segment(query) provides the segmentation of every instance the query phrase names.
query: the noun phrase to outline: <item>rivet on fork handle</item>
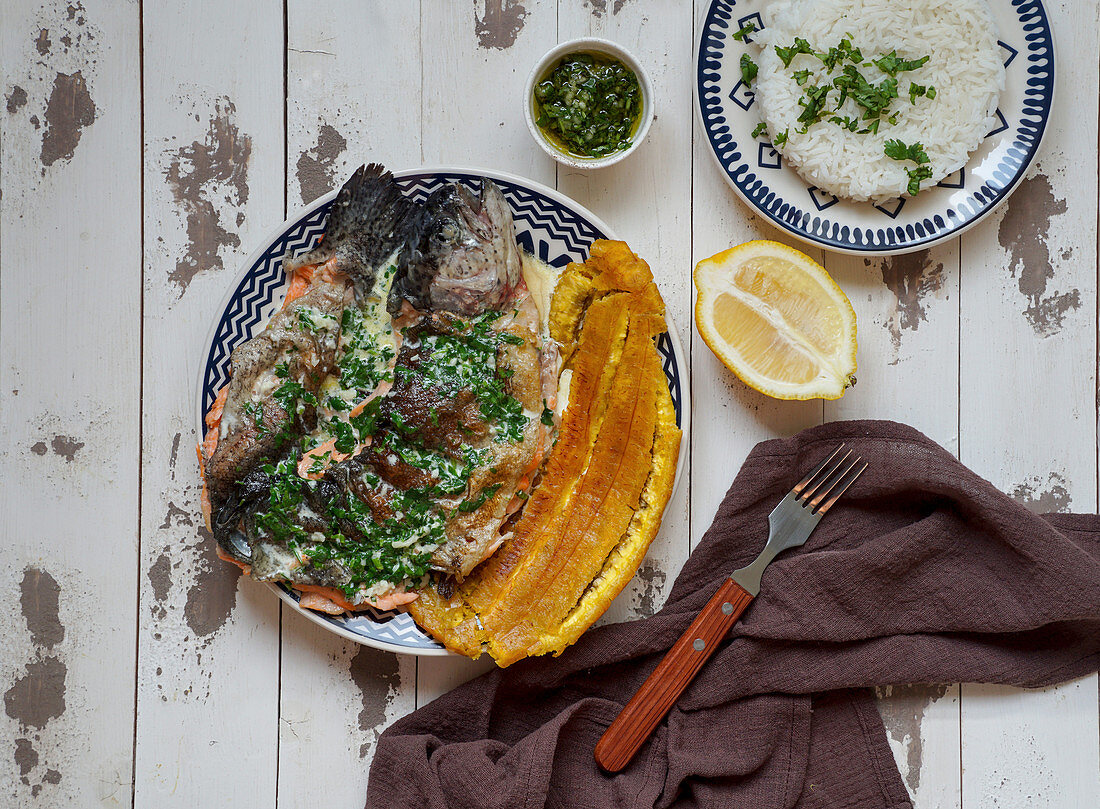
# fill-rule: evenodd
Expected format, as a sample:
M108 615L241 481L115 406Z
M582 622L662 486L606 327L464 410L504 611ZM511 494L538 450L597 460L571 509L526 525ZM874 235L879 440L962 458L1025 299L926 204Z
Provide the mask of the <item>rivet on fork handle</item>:
M710 658L733 625L753 600L753 596L727 577L692 623L627 704L596 745L595 756L598 765L607 772L618 772L626 766L670 709L705 662Z

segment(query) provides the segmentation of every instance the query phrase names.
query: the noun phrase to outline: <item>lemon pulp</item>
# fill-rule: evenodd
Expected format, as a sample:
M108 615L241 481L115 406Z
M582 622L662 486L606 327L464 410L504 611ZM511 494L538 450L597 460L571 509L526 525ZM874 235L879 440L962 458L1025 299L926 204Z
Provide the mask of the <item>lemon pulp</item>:
M821 266L800 252L779 243L761 240L742 244L697 263L693 279L697 288L696 321L702 338L723 363L751 387L773 397L788 399L837 398L853 383L856 366L856 327L854 311L846 296Z

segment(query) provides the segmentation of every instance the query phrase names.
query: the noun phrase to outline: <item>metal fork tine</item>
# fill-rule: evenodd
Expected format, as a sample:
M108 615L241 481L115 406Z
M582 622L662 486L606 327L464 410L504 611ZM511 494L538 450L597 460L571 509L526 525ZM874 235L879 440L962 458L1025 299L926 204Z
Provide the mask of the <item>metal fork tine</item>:
M799 495L799 499L804 503L814 497L816 492L825 491L832 485L829 481L834 480L837 471L845 466L845 464L852 453L851 448L838 459L829 465L812 485L808 487Z
M837 456L837 452L845 448L843 444L832 451L831 455L820 463L804 478L795 484L791 492L796 498L802 494L802 490L813 480L816 474L821 471Z
M800 495L802 491L809 483L846 445L842 443L823 461L816 467L804 478L797 484L793 487L792 491L796 496Z
M835 466L827 478L820 483L813 492L806 492L804 503L813 511L829 493L832 488L843 478L860 459L854 456L850 461L851 451L842 458L840 463Z
M827 512L832 506L844 493L860 476L867 469L868 465L865 461L857 470L860 459L857 457L853 462L852 466L847 470L838 483L833 487L832 492L818 508L816 513L820 516ZM823 493L818 497L823 497L828 493ZM816 503L818 498L814 498Z

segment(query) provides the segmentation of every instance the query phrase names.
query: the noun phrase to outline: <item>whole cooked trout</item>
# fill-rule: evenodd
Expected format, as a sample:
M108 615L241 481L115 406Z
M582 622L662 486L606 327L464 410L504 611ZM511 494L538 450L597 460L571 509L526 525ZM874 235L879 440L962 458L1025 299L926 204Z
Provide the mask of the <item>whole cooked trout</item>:
M211 524L224 552L258 579L287 581L303 593L302 605L330 612L407 604L432 572L461 581L506 539L509 519L521 509L550 448L557 388L557 353L524 279L524 265L507 202L497 185L484 178L479 196L454 183L438 189L420 206L396 194L388 175L375 172L357 180L363 169L348 184L387 179L363 206L355 189L340 195L320 247L285 262L296 274L307 271L312 285L287 307L293 311L306 300L312 328L299 329L285 307L264 333L237 350L251 362L238 368L237 351L221 427L224 436L206 464L213 508ZM236 440L243 463L229 460L228 450Z
M219 401L222 407L216 440L208 435L204 474L211 512L210 527L221 544L239 549L237 538L230 536L240 515L239 485L257 466L290 452L299 436L316 428L319 389L324 379L335 370L344 310L358 297L369 294L383 265L402 247L417 208L401 195L391 175L380 165L362 166L342 188L333 204L321 246L296 259L283 261L294 280L307 279L297 290L300 294L287 302L259 335L234 349L231 358L231 382Z

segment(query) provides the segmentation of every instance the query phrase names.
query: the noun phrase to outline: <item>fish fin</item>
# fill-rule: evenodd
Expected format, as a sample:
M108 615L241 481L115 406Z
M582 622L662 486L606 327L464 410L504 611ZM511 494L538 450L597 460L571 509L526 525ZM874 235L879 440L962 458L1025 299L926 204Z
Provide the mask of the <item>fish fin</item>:
M374 163L360 166L343 186L332 204L325 229L324 244L331 247L336 255L339 269L347 273L361 290L369 290L382 263L397 251L405 241L419 206L403 196L392 174L381 165Z

